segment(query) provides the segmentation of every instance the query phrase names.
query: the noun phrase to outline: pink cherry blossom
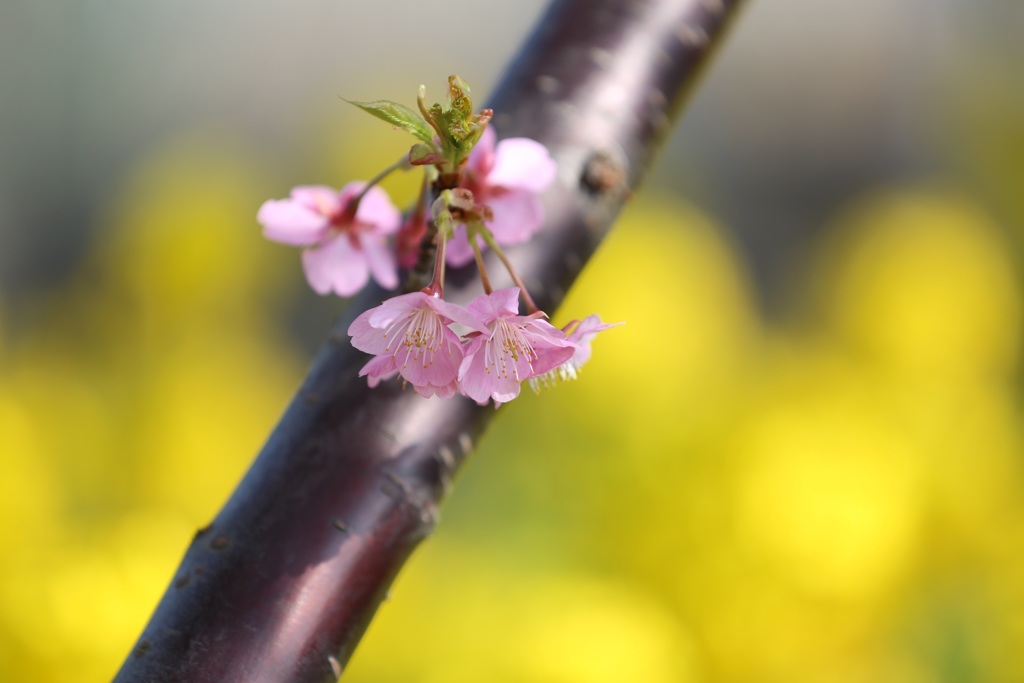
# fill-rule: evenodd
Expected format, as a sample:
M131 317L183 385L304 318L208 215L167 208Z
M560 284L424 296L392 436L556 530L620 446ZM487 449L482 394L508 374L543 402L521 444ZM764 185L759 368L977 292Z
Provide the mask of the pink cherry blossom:
M353 182L338 191L322 186L301 186L293 189L289 199L266 201L259 210L257 219L264 227L264 235L269 239L286 244L306 247L302 255L304 270L310 286L321 295L333 292L340 296L350 296L363 288L371 275L383 288L394 289L398 283L397 269L394 255L387 245L386 236L396 231L402 217L382 188L373 186L363 197L353 215L350 204L367 185L361 182Z
M597 314L593 314L580 321L574 320L563 328L569 340L576 344L575 353L565 362L549 371L530 380L530 384L534 391L539 391L541 387L551 386L559 382L577 379L580 369L590 358L592 354L591 343L599 332L625 323L602 323L600 318Z
M483 324L475 314L460 306L421 292L416 292L390 298L379 306L361 313L347 329L354 347L376 356L361 369L359 376L368 376L371 387L399 374L422 395L448 397L454 394L457 388L457 374L464 355L462 340L449 326L454 323L473 329L483 328Z
M496 405L512 400L519 394L522 382L547 372L572 357L577 347L563 332L538 317L519 315L519 289L514 287L480 296L468 305L468 310L479 318L483 325L475 327L476 335L471 337L458 372L459 389L464 394L481 404L492 398Z
M544 145L529 138L509 138L497 142L494 130L488 126L470 154L462 186L471 191L475 202L489 207L494 217L485 223L499 244L509 246L527 241L543 224L543 209L539 194L554 181L558 166ZM447 246L446 257L449 264L457 267L473 261L473 251L468 239L465 225L459 225Z

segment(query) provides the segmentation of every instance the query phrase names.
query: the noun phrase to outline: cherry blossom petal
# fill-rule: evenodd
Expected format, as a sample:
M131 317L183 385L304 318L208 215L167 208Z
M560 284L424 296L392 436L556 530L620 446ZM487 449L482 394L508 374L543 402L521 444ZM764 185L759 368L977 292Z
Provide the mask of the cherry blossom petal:
M474 339L466 350L466 354L460 366L458 374L459 389L465 395L482 405L493 397L496 404L514 399L519 393L521 386L520 382L506 372L501 374L494 373L488 366L486 355L489 337L480 336Z
M397 320L410 316L416 309L425 305L424 300L430 297L422 292L414 292L389 298L379 306L362 314L368 316L368 322L376 330L383 331L392 326Z
M378 307L364 311L353 320L346 333L351 337L351 344L357 349L375 355L383 354L387 348L387 339L382 332L388 325L378 326L373 325L372 318L389 302L402 297L394 297Z
M497 140L493 127L488 126L484 131L480 138L471 151L468 161L468 166L470 171L481 179L485 178L491 171L495 163L495 152Z
M573 321L562 330L569 333L567 338L575 344L577 348L571 357L563 363L559 364L542 374L530 380L531 387L537 392L543 387L551 386L560 382L577 379L580 369L590 358L592 354L591 346L593 339L599 332L625 323L602 323L598 315L593 314L580 321Z
M333 216L342 210L343 203L342 198L338 191L330 187L317 185L318 186L298 186L292 189L290 195L292 199L321 215L327 217Z
M532 192L516 190L489 198L488 203L493 212L493 219L486 223L496 241L503 246L512 246L526 241L543 226L543 209L539 196Z
M385 289L395 289L398 285L398 279L396 258L394 253L380 236L367 234L362 236L360 243L366 263L374 279Z
M578 345L566 337L563 332L546 321L519 317L518 321L523 321L524 333L530 341L535 356L531 364L533 376L544 374L572 358L577 350Z
M366 363L360 371L358 377L368 376L368 383L371 388L383 381L390 379L398 375L398 371L395 367L393 356L388 355L383 356L376 356Z
M544 145L534 140L526 138L508 138L499 142L495 150L493 166L486 177L486 184L491 187L526 190L535 193L543 192L554 180L557 172L557 164Z
M418 308L428 307L444 318L447 323L457 323L468 328L484 332L488 331L486 324L474 313L464 307L420 291L393 297L387 300L379 306L364 313L360 317L367 316L367 323L377 330L383 330L391 326L396 320L408 316Z
M428 301L428 305L445 318L452 323L455 323L471 330L475 330L481 332L487 332L488 328L485 322L474 312L463 306L449 302L437 297L429 297Z
M413 387L418 394L426 398L435 396L439 398L448 398L454 395L458 390L458 385L456 380L454 380L446 385L441 387L413 385Z
M567 338L577 344L578 348L570 360L575 372L588 361L592 354L591 343L598 333L607 329L624 324L620 322L616 323L603 323L597 314L593 314L583 319Z
M328 222L324 216L312 210L303 204L290 199L268 200L260 207L256 220L264 226L263 233L266 238L278 242L295 246L306 246L318 243L327 230Z
M322 295L332 291L341 297L349 296L359 291L368 282L369 274L367 264L361 252L356 250L346 236L339 236L323 242L320 246L307 249L302 253L302 260L307 280L314 291Z
M383 235L391 234L397 231L401 223L401 213L391 201L386 192L378 186L374 186L366 194L360 202L356 215L356 221L371 226L372 232ZM360 186L352 195L356 195L365 187L365 183L349 183L343 191L353 185Z
M510 287L479 296L466 306L469 311L479 316L484 323L489 325L496 320L504 316L517 315L519 311L519 297L520 291L518 287Z

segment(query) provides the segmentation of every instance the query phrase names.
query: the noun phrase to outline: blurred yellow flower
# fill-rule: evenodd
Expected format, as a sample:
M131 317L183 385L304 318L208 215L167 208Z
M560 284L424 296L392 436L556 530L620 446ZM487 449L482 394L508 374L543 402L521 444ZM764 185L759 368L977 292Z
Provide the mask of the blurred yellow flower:
M947 379L966 376L989 379L1010 373L1018 361L1021 330L1021 300L1007 237L969 200L953 192L889 192L856 201L839 221L837 236L821 266L826 292L823 304L838 334L875 359L898 371Z

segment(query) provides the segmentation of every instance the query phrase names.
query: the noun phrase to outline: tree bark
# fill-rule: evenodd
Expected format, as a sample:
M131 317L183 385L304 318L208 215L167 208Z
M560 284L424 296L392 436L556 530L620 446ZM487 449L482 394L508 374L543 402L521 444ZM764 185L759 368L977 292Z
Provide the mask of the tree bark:
M389 294L371 286L358 297L317 355L306 380L256 460L214 522L198 532L157 609L117 675L116 682L332 681L338 677L405 559L435 525L437 507L495 410L462 398L426 401L394 380L371 390L357 374L368 356L352 348L345 332L355 315L383 301ZM526 136L545 144L559 164L558 181L544 196L545 228L529 242L508 252L538 305L549 312L555 309L649 165L654 151L673 123L687 93L741 0L554 0L503 79L490 104L499 137ZM445 297L464 304L480 291L471 268L450 273Z

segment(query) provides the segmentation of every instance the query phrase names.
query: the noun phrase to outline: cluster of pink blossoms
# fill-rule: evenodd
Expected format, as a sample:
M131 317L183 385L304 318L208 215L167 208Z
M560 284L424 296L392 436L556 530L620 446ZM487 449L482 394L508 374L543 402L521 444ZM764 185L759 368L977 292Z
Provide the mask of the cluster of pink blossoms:
M387 238L398 233L402 223L401 214L382 188L357 181L349 183L339 191L323 186L301 186L293 189L289 198L264 202L257 215L268 239L290 245L304 247L302 262L309 285L319 294L333 293L343 297L354 295L366 285L370 276L385 289L395 289L398 284L398 263L393 249L388 247ZM528 138L512 138L497 142L493 128L486 128L469 156L464 173L464 185L471 191L476 202L488 206L491 215L483 221L499 245L510 246L527 241L543 225L543 211L539 195L554 181L557 165L544 146ZM447 246L446 261L454 267L465 266L474 259L465 224L459 222ZM482 236L475 237L479 248L485 248ZM355 210L352 201L365 190Z
M407 157L370 183L354 182L337 191L321 186L297 186L287 199L265 201L257 216L268 239L304 248L302 260L306 278L316 293L349 296L363 288L371 277L386 290L398 287L400 267L411 267L418 248L436 248L433 282L423 290L396 296L358 316L348 330L354 347L375 356L359 371L372 385L399 376L422 396L446 398L460 393L482 404L492 399L497 405L517 397L525 380L535 388L574 377L590 355L590 343L597 332L610 327L594 315L560 329L551 325L533 303L500 247L526 242L544 224L540 194L554 181L558 168L545 147L532 139L515 138L499 141L488 124L493 112L473 113L466 86L454 76L449 81L451 108L425 107L421 88L418 113L389 101L354 104L420 138ZM377 183L389 171L423 165L434 196L427 220L425 194L406 220ZM465 307L443 300L444 263L459 267L476 260L485 292ZM483 248L495 249L518 286L492 292L481 258ZM525 301L530 314L519 315L520 295Z
M482 404L493 398L496 405L518 397L523 380L540 380L561 367L573 374L590 355L589 341L552 326L538 314L519 315L519 288L513 287L481 295L464 308L423 292L416 292L395 297L357 317L348 329L354 347L376 356L359 371L374 386L380 381L400 376L424 396L448 397L460 393Z

